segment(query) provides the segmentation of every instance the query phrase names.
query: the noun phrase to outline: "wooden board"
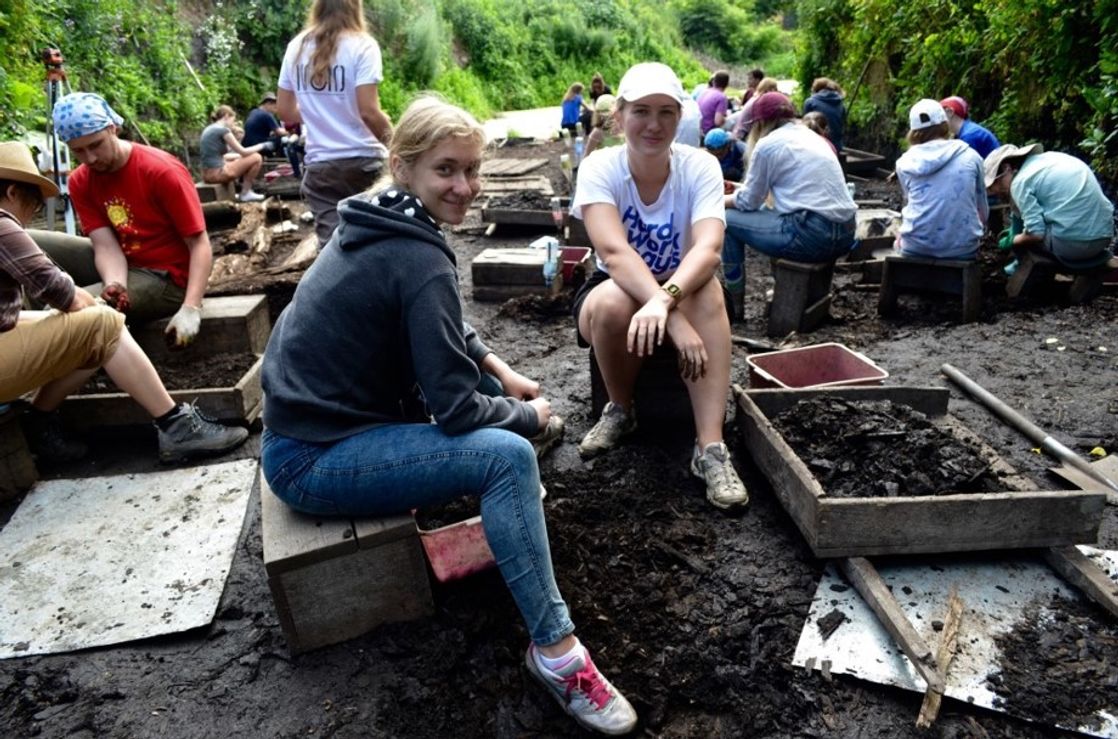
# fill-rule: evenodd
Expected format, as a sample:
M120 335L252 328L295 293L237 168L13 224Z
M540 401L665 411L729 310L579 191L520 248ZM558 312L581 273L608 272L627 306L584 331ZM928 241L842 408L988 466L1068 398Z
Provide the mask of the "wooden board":
M537 226L555 228L555 223L549 210L518 209L510 208L486 208L481 209L481 222L503 225Z
M293 654L355 638L383 623L410 620L432 614L433 604L425 559L413 517L408 515L376 519L322 518L299 514L277 498L262 478L261 485L262 534L265 566L279 621Z
M1105 503L1103 492L1037 490L1028 479L1015 474L1009 465L958 422L945 415L947 390L940 388L874 387L819 390L768 390L747 392L735 385L740 423L747 448L816 555L822 557L835 557L987 550L1051 546L1095 542ZM891 400L920 410L948 432L977 442L991 465L1005 475L1001 479L1010 492L897 497L831 498L768 420L800 400L818 395L851 399ZM942 406L940 413L928 412Z
M547 249L525 248L488 248L479 253L471 263L471 274L475 288L482 285L503 285L544 286L543 268L547 255Z
M148 356L157 364L163 359L173 355L176 359L203 359L217 354L238 353L263 354L271 329L266 295L236 295L234 296L208 297L203 302L202 321L197 340L185 349L172 351L165 345L164 332L171 319L164 319L143 324L132 330L134 337Z
M175 403L198 401L200 408L207 416L226 422L250 423L259 415L262 406L261 371L263 361L261 356L233 387L201 388L169 391ZM105 426L145 425L151 423L151 418L143 408L124 392L80 395L71 395L65 400L60 409L64 419L73 428L83 430Z
M480 171L481 177L511 177L524 175L546 165L548 160L544 158L516 159L509 158L489 159L483 163Z
M528 190L535 191L550 197L554 192L551 183L546 177L538 175L534 176L510 177L495 178L486 180L483 186L483 192L486 196L491 197Z

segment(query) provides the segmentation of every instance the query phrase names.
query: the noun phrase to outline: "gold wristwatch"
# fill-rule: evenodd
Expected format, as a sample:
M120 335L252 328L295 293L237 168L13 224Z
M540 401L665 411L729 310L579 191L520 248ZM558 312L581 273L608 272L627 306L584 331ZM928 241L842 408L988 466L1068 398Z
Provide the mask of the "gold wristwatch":
M682 292L679 286L671 282L668 282L660 287L664 291L675 300L678 301L682 298Z

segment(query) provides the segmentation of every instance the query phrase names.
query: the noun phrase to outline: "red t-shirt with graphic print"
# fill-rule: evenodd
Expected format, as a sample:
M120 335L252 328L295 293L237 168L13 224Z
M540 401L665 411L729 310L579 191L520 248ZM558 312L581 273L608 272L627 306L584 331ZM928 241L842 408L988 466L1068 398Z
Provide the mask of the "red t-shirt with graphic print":
M184 239L205 231L205 223L198 194L188 170L177 158L161 150L133 143L128 161L120 170L110 173L97 172L82 164L69 177L69 191L85 235L101 227L112 228L130 267L167 271L172 282L179 287L186 287L189 268L189 251Z

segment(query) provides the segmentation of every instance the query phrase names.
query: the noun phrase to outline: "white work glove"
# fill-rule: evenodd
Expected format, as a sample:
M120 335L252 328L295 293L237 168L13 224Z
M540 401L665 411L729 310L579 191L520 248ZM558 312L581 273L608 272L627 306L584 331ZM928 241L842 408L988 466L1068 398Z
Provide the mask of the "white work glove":
M166 342L170 348L177 349L184 348L192 343L196 338L200 328L201 314L201 309L188 305L184 303L170 321L164 333Z

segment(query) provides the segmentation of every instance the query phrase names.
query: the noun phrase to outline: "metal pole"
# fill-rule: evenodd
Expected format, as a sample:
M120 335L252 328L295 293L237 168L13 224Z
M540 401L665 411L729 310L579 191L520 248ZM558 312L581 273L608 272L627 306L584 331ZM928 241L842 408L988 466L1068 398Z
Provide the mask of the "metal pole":
M1025 435L1043 450L1055 458L1079 470L1107 487L1114 492L1108 497L1114 500L1114 493L1118 493L1118 485L1075 453L976 383L952 365L946 363L941 366L941 371L950 379L984 405L998 417Z

